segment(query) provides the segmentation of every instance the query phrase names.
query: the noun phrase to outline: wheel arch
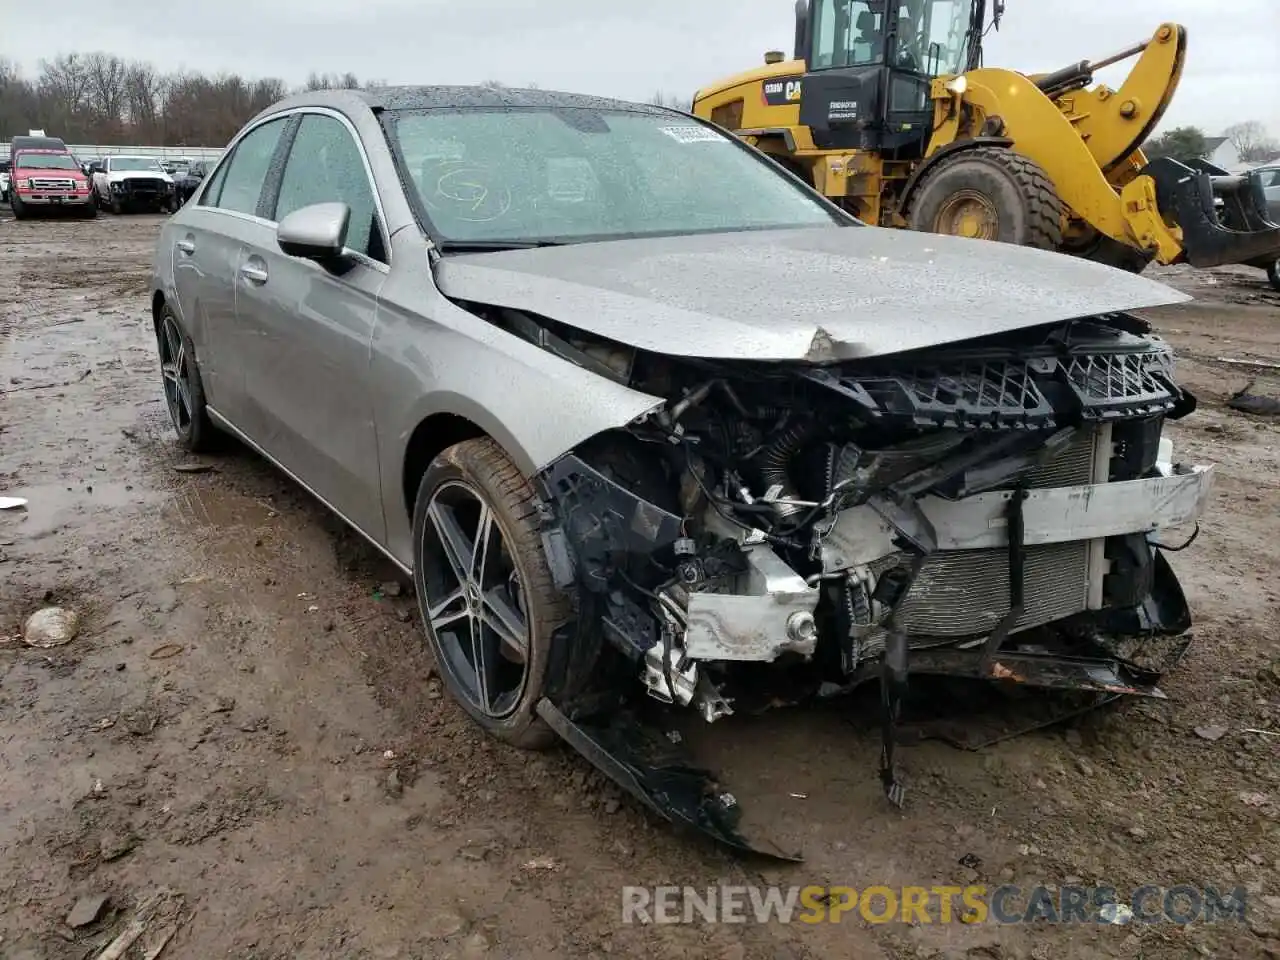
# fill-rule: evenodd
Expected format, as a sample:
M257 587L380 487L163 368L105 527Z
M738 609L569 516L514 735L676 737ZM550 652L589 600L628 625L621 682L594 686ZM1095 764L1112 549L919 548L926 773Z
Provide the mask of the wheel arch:
M442 411L430 414L420 420L410 433L401 462L401 484L402 506L408 519L412 521L418 489L422 479L431 463L441 452L458 443L477 438L494 438L474 420L454 413Z
M162 315L167 302L162 290L157 289L153 293L151 300L151 310L154 330L158 334Z

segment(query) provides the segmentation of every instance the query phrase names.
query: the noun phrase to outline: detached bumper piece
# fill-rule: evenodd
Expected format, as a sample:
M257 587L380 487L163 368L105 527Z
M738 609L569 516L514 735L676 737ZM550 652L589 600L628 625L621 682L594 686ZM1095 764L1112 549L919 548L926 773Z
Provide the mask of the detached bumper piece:
M765 837L748 837L741 832L742 815L736 796L722 789L710 772L690 764L684 750L627 714L613 714L606 722L575 722L546 698L538 704L538 714L566 741L606 775L664 820L682 827L691 828L740 852L757 854L796 863L803 858L783 851L777 844Z
M1202 159L1187 165L1166 157L1153 160L1140 172L1155 181L1159 209L1181 228L1187 261L1193 266L1201 268L1232 264L1268 265L1280 257L1280 225L1268 219L1266 199L1260 178L1256 173L1234 176ZM1221 212L1214 200L1222 200Z

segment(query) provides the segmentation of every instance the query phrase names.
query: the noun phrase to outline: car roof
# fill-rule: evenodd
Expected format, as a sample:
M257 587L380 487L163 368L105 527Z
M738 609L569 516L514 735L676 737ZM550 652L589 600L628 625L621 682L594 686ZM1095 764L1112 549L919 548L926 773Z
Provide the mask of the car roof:
M666 107L582 94L526 88L448 85L429 86L396 86L359 89L305 91L287 97L265 109L254 118L254 122L279 111L304 107L326 107L349 113L367 109L375 111L416 110L451 108L584 108L668 115L676 112Z
M16 152L20 150L33 150L63 152L68 152L65 143L59 138L32 136L14 136L11 142L11 151Z

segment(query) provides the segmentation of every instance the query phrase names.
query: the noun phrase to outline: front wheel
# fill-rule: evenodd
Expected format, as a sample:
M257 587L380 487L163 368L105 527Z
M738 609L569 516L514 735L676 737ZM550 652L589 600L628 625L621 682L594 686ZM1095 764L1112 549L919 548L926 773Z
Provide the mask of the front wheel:
M26 208L22 203L15 192L11 198L11 209L15 220L22 220L27 216L28 212Z
M1268 279L1275 290L1280 291L1280 259L1278 259L1271 264L1267 271Z
M543 749L557 741L554 733L535 713L546 683L553 633L571 618L571 600L555 587L543 552L532 488L503 450L488 437L455 444L434 459L419 484L414 511L414 581L425 634L446 689L475 722L494 737L524 749Z
M1063 205L1046 173L1035 162L1006 148L974 147L939 160L935 168L927 172L911 200L907 220L911 230L990 240L1057 251L1062 242Z

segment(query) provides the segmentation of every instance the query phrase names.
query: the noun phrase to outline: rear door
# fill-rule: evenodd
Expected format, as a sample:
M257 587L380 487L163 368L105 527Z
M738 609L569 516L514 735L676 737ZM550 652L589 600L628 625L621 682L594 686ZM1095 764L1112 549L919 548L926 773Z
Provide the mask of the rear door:
M347 244L351 254L347 267L334 273L314 262L285 255L274 241L246 249L237 294L238 323L254 346L241 357L259 442L325 501L376 540L384 537L376 438L368 380L371 344L379 290L389 273L388 240L364 150L353 127L337 113L318 109L302 113L270 211L276 223L298 209L321 202L340 201L352 208Z
M283 158L284 136L292 117L279 117L252 128L229 150L182 217L167 233L172 237L173 274L183 317L194 342L209 406L246 432L250 426L244 392L242 353L253 348L236 322L235 299L240 278L237 272L247 247L274 243L274 228L270 221L258 214L270 170Z

